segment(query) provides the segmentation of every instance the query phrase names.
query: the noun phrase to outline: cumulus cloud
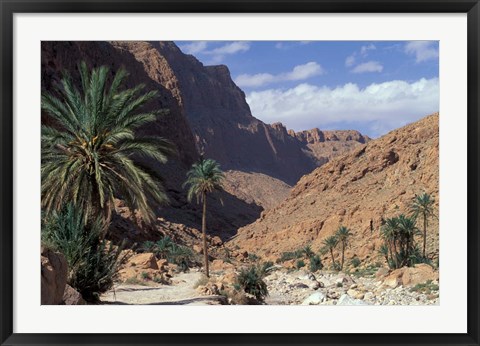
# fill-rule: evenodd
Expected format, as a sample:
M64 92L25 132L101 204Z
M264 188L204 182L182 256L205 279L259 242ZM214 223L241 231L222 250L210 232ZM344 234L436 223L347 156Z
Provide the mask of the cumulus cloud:
M321 65L315 62L309 62L302 65L298 65L294 67L291 71L274 75L267 73L262 73L250 75L251 74L242 74L238 76L235 80L236 84L241 87L258 87L269 84L278 82L287 81L294 81L305 80L314 76L320 75L325 72Z
M345 124L356 124L358 128L366 129L366 134L375 137L439 110L439 83L438 78L428 79L423 78L414 82L395 80L378 84L374 83L362 89L358 85L350 83L334 88L316 86L305 83L290 89L272 89L261 91L252 91L247 96L247 101L250 106L253 115L267 123L280 121L288 127L297 131L316 127L323 128L345 128Z
M353 73L357 73L376 72L381 72L383 71L383 67L379 62L375 61L367 61L369 62L362 63L358 65L350 71Z
M219 63L223 61L226 55L231 55L242 52L248 51L250 48L250 43L245 41L239 41L226 43L222 46L211 49L207 49L212 42L206 41L196 41L191 43L179 46L182 51L188 54L197 54L207 56L209 59L208 64L214 64Z
M404 49L405 53L411 55L415 56L416 62L418 63L438 58L439 52L435 41L410 41L405 45Z
M368 51L372 50L376 50L376 46L372 44L368 44L370 45L366 45L362 46L360 50L360 54L363 56L367 56L368 55Z

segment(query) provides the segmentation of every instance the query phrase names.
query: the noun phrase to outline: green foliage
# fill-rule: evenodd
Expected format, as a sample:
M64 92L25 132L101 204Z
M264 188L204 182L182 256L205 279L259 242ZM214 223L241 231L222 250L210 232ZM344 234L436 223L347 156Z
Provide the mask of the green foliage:
M421 218L423 221L423 248L422 257L426 259L426 243L428 222L429 218L435 216L433 207L434 205L434 199L431 195L424 192L424 193L415 197L411 206L411 212L414 218L422 217Z
M67 282L81 294L85 300L92 302L98 301L100 295L112 288L121 265L127 259L121 253L123 246L115 247L113 244L99 238L103 228L103 221L99 218L93 223L85 226L83 212L76 210L73 205L69 204L59 212L52 212L48 219L43 219L42 232L42 239L55 250L64 254L68 263L69 273Z
M283 252L278 260L279 263L287 261L294 259L299 259L303 257L304 255L304 253L302 249L301 249L290 252Z
M381 230L381 234L384 240L384 243L379 250L380 255L384 257L390 268L395 269L404 266L412 266L417 263L419 263L419 257L421 258L418 248L415 243L414 238L418 233L418 229L416 226L416 219L413 217L408 217L402 214L400 216L386 219L384 224Z
M333 264L332 262L331 269L331 270L336 271L341 271L341 269L342 269L340 264L338 262L334 262Z
M309 245L305 245L307 246L303 247L302 251L305 257L309 258L314 256L315 254L311 248L311 246Z
M140 127L156 121L159 111L145 112L140 111L143 105L155 97L158 91L152 91L142 94L143 84L130 89L120 90L128 74L124 69L117 70L109 84L109 69L104 66L89 71L86 62L81 62L79 68L82 90L77 89L71 76L65 71L61 82L52 93L42 93L41 106L55 121L55 126L42 125L41 142L42 159L41 164L41 203L48 217L53 211L58 211L68 203L73 203L79 210L83 210L85 219L95 219L101 215L107 221L114 207L114 196L120 196L132 210L139 209L145 221L152 221L154 216L153 207L167 202L167 197L162 185L160 177L152 170L133 160L133 156L150 159L163 163L167 162L167 156L175 152L173 145L167 140L157 136L139 136L136 130Z
M248 255L248 259L253 262L257 262L260 258L259 256L253 253L249 253Z
M149 274L146 272L141 272L141 278L144 280L149 280L150 278Z
M191 168L187 173L187 179L183 185L185 187L189 186L187 196L190 202L195 196L198 202L203 201L203 199L207 194L220 189L225 176L219 165L215 160L202 158L198 163L193 164Z
M162 259L167 259L168 262L173 263L179 266L182 271L188 271L196 262L195 256L193 252L190 248L176 244L169 236L165 236L165 237L161 239L154 243L148 241L143 243L141 248L146 251L151 252L155 254L157 258Z
M272 261L268 261L266 262L265 262L261 265L260 269L262 273L262 276L266 276L267 275L269 271L271 271L274 264Z
M305 267L305 262L301 259L300 259L296 261L296 267L297 269L301 269L301 268Z
M358 257L354 257L350 260L350 265L351 263L352 267L357 268L360 266L361 262L361 261Z
M263 301L268 294L267 284L263 280L264 274L259 267L255 266L251 266L246 269L241 269L237 277L236 284L246 292L252 295L259 301Z
M323 265L321 261L321 258L317 255L316 255L309 258L310 262L309 263L309 268L311 272L315 272L319 270L323 269Z

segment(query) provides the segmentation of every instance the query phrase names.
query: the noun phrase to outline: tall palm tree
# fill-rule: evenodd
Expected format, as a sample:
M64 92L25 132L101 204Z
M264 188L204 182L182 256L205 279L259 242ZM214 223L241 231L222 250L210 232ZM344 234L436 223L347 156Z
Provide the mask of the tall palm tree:
M58 211L69 202L85 212L85 221L96 219L99 216L103 216L105 220L109 220L114 206L114 197L121 197L131 209L139 209L145 221L152 221L154 213L150 203L161 204L168 201L159 176L134 160L134 158L152 159L163 163L167 162L167 156L175 151L170 142L160 137L138 136L135 132L140 126L153 122L161 111L141 112L139 108L156 96L156 90L141 94L144 84L128 89L120 88L128 75L125 69L118 70L109 84L108 77L108 68L104 66L90 71L84 61L79 66L81 90L77 89L70 75L65 71L60 84L56 86L54 93L42 93L41 106L54 120L54 125L42 125L41 150L42 205L47 215L54 210Z
M344 257L345 249L348 244L348 241L351 235L351 234L350 230L346 227L344 226L340 226L336 232L336 237L341 244L342 246L341 268L342 269L343 269L344 263Z
M422 216L423 222L423 257L426 258L426 243L428 222L428 218L435 215L434 214L433 206L434 202L434 198L430 194L424 193L423 194L416 196L413 201L411 208L412 213L414 217Z
M324 239L322 243L323 243L324 247L323 249L330 252L332 259L332 264L335 269L336 265L336 264L334 256L333 249L337 246L338 242L337 236L333 235Z
M207 200L207 195L215 190L221 189L223 179L225 178L224 174L220 168L219 164L214 160L210 159L203 159L203 156L198 163L193 164L187 175L187 179L184 184L184 187L189 186L187 197L190 202L194 196L197 198L197 202L203 202L202 227L204 261L206 276L209 277L208 251L206 237L206 222Z

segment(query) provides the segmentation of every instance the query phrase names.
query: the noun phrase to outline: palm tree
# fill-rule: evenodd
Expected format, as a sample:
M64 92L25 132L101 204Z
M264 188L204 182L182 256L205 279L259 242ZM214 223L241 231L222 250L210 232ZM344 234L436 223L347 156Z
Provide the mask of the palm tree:
M403 257L403 261L402 265L410 265L410 255L412 254L415 247L414 240L414 236L418 233L418 229L416 226L416 219L413 217L408 217L402 214L398 218L398 228L401 239L402 237Z
M337 246L338 242L338 240L336 236L334 235L328 237L323 240L324 250L326 250L330 252L332 259L332 264L335 269L336 265L336 264L333 252L333 249Z
M394 217L392 218L387 218L381 228L382 236L385 240L385 244L388 250L388 252L392 262L395 266L395 268L398 268L398 258L397 243L399 239L398 218Z
M203 240L204 263L205 265L206 276L209 277L208 257L206 235L206 226L207 194L220 189L222 185L222 182L225 177L218 164L215 160L209 159L203 159L203 156L198 163L193 164L190 170L187 174L187 179L183 186L189 186L187 197L190 202L196 195L197 202L203 202L202 226Z
M342 250L341 265L341 269L343 269L344 263L344 257L345 249L348 244L349 237L351 236L351 232L348 228L344 226L340 226L336 232L336 237L338 240L342 245Z
M159 176L140 163L136 162L133 158L152 159L165 163L168 155L174 152L172 144L163 138L139 136L134 131L141 126L153 122L161 111L139 112L141 107L156 96L156 90L141 94L144 85L139 85L131 89L120 90L128 74L124 69L117 70L110 84L107 79L109 69L104 66L89 71L85 62L80 62L79 67L81 86L81 91L75 86L71 76L65 71L60 84L55 87L54 94L42 93L41 106L54 120L54 125L42 125L41 145L42 153L41 165L42 193L42 205L47 215L53 211L58 211L70 201L78 208L85 211L85 223L100 216L109 221L114 205L114 196L121 197L131 209L138 208L146 222L153 220L154 213L150 203L162 204L168 201Z
M434 198L432 198L430 194L424 193L415 197L412 204L411 209L412 213L414 217L422 216L423 222L423 257L426 258L426 243L427 233L428 219L430 216L434 216L433 203L434 205Z

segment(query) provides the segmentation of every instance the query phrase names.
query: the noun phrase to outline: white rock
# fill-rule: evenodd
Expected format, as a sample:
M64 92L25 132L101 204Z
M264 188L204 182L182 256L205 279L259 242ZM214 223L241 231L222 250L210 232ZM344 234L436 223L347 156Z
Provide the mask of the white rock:
M322 292L316 291L318 292L313 293L302 302L301 305L317 305L324 301L326 297L325 296Z
M340 298L337 303L337 305L371 305L361 300L351 298L351 297L346 294L343 294Z

